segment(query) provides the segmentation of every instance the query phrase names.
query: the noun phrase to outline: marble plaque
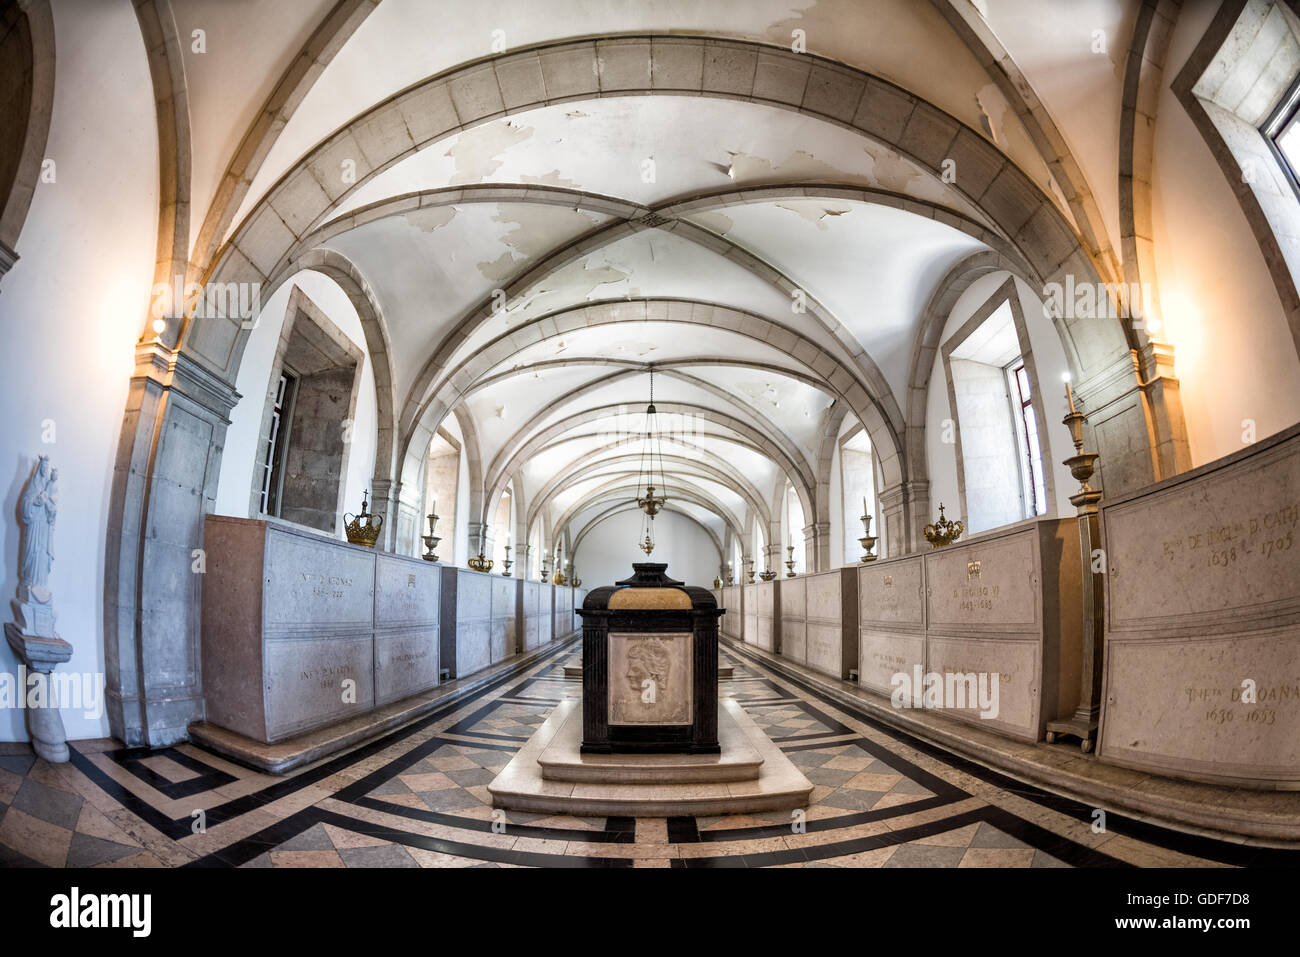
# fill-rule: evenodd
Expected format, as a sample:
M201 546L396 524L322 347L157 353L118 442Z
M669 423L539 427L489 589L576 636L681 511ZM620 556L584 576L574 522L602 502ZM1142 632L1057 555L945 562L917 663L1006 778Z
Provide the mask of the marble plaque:
M459 620L456 624L456 677L464 677L489 666L492 662L491 635L491 619L480 618L476 620Z
M283 530L267 525L264 565L264 627L269 637L319 634L322 629L334 632L370 628L373 615L375 555L369 550L341 545L330 540ZM249 556L251 562L258 556Z
M871 563L861 566L858 571L859 607L861 624L876 623L886 630L898 628L923 628L925 623L924 560L920 556L883 563Z
M266 739L271 742L336 721L358 716L374 707L373 637L368 633L360 636L285 640L268 643L265 651Z
M806 664L813 669L836 678L842 678L843 629L841 624L826 624L809 621L806 626Z
M787 618L782 620L781 639L781 655L799 663L805 663L807 659L807 649L808 627L806 622L800 619L793 620Z
M439 684L439 634L437 624L420 628L376 633L374 648L375 705L380 706L431 689Z
M981 718L976 708L943 708L944 713L969 721L987 730L995 730L1034 742L1041 737L1042 726L1055 715L1042 716L1039 671L1040 644L1032 639L1018 639L941 637L931 634L927 644L928 661L926 671L942 675L955 674L998 675L998 717Z
M375 572L375 620L378 627L395 627L421 625L435 622L439 619L441 574L438 566L377 553Z
M1107 648L1109 674L1102 725L1102 751L1107 761L1199 777L1279 782L1300 780L1300 628L1293 626L1235 635L1231 638L1111 642ZM1247 678L1254 682L1254 703L1244 700Z
M609 633L609 725L690 725L693 719L693 633Z
M976 539L968 543L948 546L925 556L925 576L929 597L927 620L930 628L948 630L1040 631L1038 590L1041 572L1035 549L1039 529L1034 525L1013 533Z
M1242 609L1252 616L1300 612L1300 436L1242 461L1103 509L1103 517L1108 566L1107 585L1108 628L1113 631L1200 625L1237 618Z
M874 629L861 629L859 641L859 684L864 688L886 696L891 695L893 675L900 672L912 674L915 665L921 665L924 673L925 657L925 635L882 631Z

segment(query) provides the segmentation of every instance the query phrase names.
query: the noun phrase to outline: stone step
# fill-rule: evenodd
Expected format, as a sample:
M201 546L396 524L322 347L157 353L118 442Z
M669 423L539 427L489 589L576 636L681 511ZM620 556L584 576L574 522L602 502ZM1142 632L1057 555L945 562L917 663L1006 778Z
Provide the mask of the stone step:
M581 754L580 749L581 707L538 758L543 780L606 784L645 784L658 785L706 782L723 783L758 780L764 760L731 714L725 708L719 711L719 743L722 749L721 754ZM579 734L570 733L576 727Z
M583 816L663 817L746 813L807 807L814 786L752 720L734 699L719 700L720 730L724 713L763 760L758 778L740 781L703 780L684 783L635 783L558 781L544 779L539 759L555 744L557 753L577 748L581 733L581 702L572 699L561 703L488 788L495 807L543 813L560 813ZM645 755L628 755L620 756L634 765L644 761ZM570 743L560 744L556 739L563 734Z

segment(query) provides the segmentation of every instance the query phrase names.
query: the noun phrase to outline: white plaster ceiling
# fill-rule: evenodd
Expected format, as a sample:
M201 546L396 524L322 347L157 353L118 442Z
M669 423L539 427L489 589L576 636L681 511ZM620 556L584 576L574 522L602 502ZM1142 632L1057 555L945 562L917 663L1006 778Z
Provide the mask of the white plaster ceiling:
M994 120L1001 128L1006 151L1028 170L1036 154L1028 137L976 58L932 5L914 0L819 0L797 4L787 0L703 0L686 4L673 0L640 0L636 3L593 3L586 0L559 0L546 4L517 0L474 5L423 0L383 0L327 66L277 140L250 189L248 204L256 200L301 156L354 116L421 80L495 52L581 36L607 36L622 33L674 33L738 38L791 46L799 29L808 51L866 70L916 92L977 130ZM1048 173L1039 161L1033 173L1046 188ZM243 15L238 4L226 16Z
M646 321L644 300L696 301L756 314L802 334L864 382L866 369L850 357L860 347L888 384L895 406L902 406L921 312L946 270L982 245L969 235L926 216L873 202L817 196L815 187L800 199L755 191L685 215L685 221L735 245L715 250L687 238L688 229L650 228L590 247L567 263L528 277L500 312L462 326L493 294L615 218L555 198L430 207L373 221L334 236L324 244L352 260L376 299L386 327L398 411L429 397L411 389L442 342L456 347L437 361L450 370L533 319L555 336L521 348L481 376L493 380L465 399L486 468L533 418L531 432L597 406L645 403L648 379L637 372L570 398L564 397L621 370L581 360L691 365L680 370L711 388L657 375L656 398L712 407L754 425L815 465L833 394L807 357L719 326ZM551 41L626 33L704 34L787 45L800 30L809 51L857 67L904 87L987 135L1043 189L1052 190L1051 176L1012 109L934 4L904 0L732 0L607 2L502 0L491 4L383 0L329 62L271 147L230 229L298 159L351 120L413 83L500 51ZM828 122L756 103L673 96L625 96L571 101L499 118L428 146L361 185L331 217L410 192L482 184L577 190L643 206L764 185L833 183L902 194L988 225L982 214L954 190L874 141ZM266 96L331 4L175 0L179 32L207 29L208 53L187 56L194 158L194 233L227 162ZM1044 16L1026 0L1005 0L985 15L994 33L1072 119L1064 134L1087 157L1116 154L1113 129L1087 140L1085 98L1116 98L1123 67L1112 55L1088 61L1087 89L1071 90L1053 62L1080 62L1079 45L1101 27L1117 50L1133 11L1118 0L1080 0L1086 15ZM523 465L519 478L530 496L575 463L613 458L627 448L602 449L627 422L604 419L573 426ZM724 426L698 421L681 452L730 462L767 496L781 483L781 467ZM794 314L782 277L815 296L850 339L849 346L811 313ZM596 301L621 301L618 323L572 329L567 313ZM552 518L593 486L586 481L547 506ZM742 365L699 364L711 357ZM741 252L759 260L756 273Z
M770 262L811 293L845 325L883 370L896 395L904 394L917 321L936 283L958 260L985 246L979 241L949 225L895 208L859 202L806 198L734 205L709 217L715 226L725 226L725 236Z
M333 4L334 0L241 0L236 5L226 0L171 0L186 77L191 143L191 201L190 242L194 242L219 182L245 134L283 74Z

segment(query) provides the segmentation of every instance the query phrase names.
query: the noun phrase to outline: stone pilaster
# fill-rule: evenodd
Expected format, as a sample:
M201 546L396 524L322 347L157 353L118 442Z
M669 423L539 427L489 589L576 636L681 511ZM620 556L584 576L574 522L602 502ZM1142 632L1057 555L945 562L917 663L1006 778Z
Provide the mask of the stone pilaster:
M1192 465L1181 399L1179 380L1174 376L1174 349L1172 345L1151 340L1145 345L1140 354L1140 365L1145 382L1143 387L1147 398L1146 411L1155 445L1156 480L1163 480L1190 469Z
M406 536L402 535L401 503L400 498L402 483L393 480L372 478L370 493L370 511L384 519L380 537L376 544L377 549L388 551L396 551L406 554L418 539L421 530L418 509L408 506L406 518L410 521L410 513L415 513L415 525L414 534L409 537L410 545L406 552L402 552L400 546Z
M154 341L139 343L114 470L107 533L104 605L107 710L112 734L130 746L162 747L186 739L188 725L204 717L200 648L200 600L204 559L201 549L204 516L213 510L228 417L239 397L232 385L194 360Z
M803 529L805 552L804 564L806 573L825 571L830 567L830 522L815 522L805 525Z
M897 484L881 491L878 496L880 516L879 526L873 523L873 535L880 539L874 552L880 557L896 557L918 550L924 540L922 529L931 520L930 509L929 483L924 481L911 481Z

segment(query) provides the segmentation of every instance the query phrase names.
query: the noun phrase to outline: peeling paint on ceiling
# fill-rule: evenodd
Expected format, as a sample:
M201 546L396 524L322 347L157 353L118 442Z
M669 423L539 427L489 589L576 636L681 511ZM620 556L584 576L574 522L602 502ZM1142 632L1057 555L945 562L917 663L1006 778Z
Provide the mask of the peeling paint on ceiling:
M807 152L797 149L778 165L765 158L741 152L729 152L731 163L726 172L737 185L776 180L797 181L815 181L820 180L834 182L847 179L862 180L861 176L824 162Z
M912 164L885 147L867 143L863 150L871 157L873 164L872 170L875 181L884 189L907 194L914 183L922 179L922 173Z
M413 210L402 215L407 223L424 233L431 233L451 222L455 217L458 211L455 206L436 206Z
M1005 115L1009 105L1001 91L995 84L990 83L979 90L974 97L981 112L981 119L984 130L998 147L1004 150L1008 147L1003 126Z
M719 235L725 235L734 227L734 221L723 213L715 211L706 211L692 215L691 220L700 226Z
M824 221L827 216L837 217L849 213L851 208L833 209L813 200L790 200L785 202L777 203L777 207L793 212L805 220L811 223L823 232L828 231L828 227Z
M455 164L455 172L450 180L450 185L455 186L480 183L497 171L504 163L501 153L531 138L534 130L530 127L516 125L512 120L464 130L459 136L455 144L446 151L444 155L452 158Z

